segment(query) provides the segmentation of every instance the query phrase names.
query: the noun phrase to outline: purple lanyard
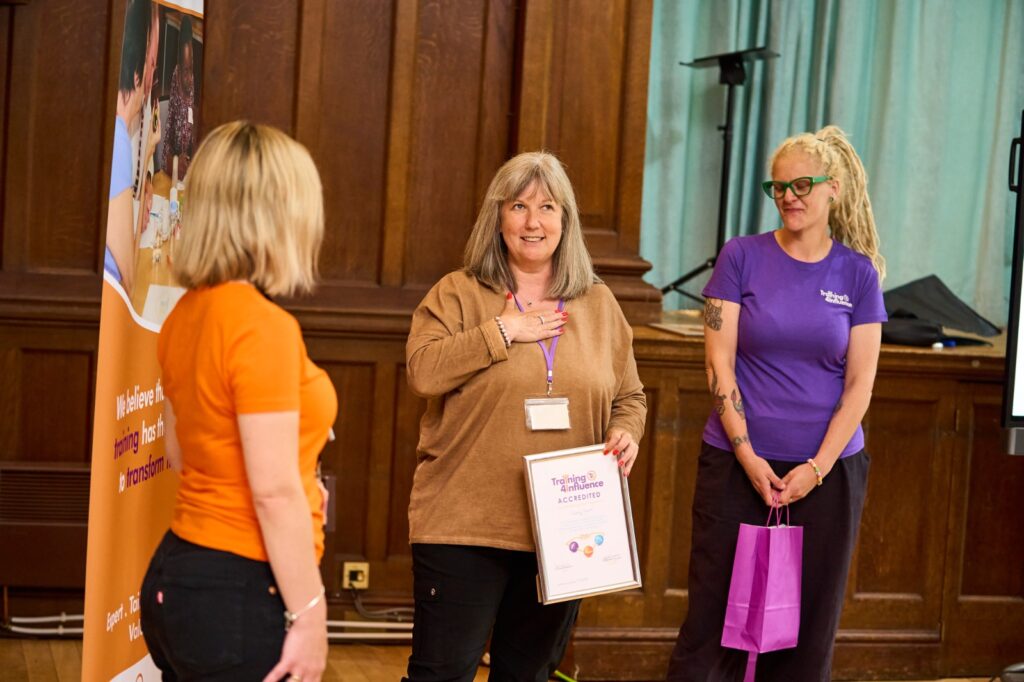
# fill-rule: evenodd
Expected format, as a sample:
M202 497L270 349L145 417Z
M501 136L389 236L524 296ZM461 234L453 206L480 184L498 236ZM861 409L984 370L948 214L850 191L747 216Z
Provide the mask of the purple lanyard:
M551 341L550 348L546 348L540 339L536 342L540 347L543 353L545 359L547 371L546 377L547 383L547 395L551 396L553 380L553 366L555 353L560 336L555 335ZM557 311L562 312L564 308L564 299L560 299L558 304ZM516 305L520 312L525 312L517 297L514 297Z

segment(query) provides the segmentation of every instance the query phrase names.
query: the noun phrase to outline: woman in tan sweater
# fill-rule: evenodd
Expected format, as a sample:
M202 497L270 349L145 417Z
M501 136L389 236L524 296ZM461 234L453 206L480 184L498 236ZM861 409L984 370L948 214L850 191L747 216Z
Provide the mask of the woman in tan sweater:
M573 189L559 161L548 153L525 153L506 162L493 178L465 251L465 268L441 278L415 311L407 347L408 378L413 391L430 400L421 424L418 460L409 508L416 613L408 678L411 682L472 680L490 635L491 680L547 680L564 653L579 607L579 600L544 606L538 602L535 581L537 570L522 467L522 455L605 442L606 455L615 456L627 476L633 464L644 428L647 405L633 355L631 330L610 290L595 275L584 242ZM526 399L549 396L568 399L565 423L555 430L532 430L526 425Z

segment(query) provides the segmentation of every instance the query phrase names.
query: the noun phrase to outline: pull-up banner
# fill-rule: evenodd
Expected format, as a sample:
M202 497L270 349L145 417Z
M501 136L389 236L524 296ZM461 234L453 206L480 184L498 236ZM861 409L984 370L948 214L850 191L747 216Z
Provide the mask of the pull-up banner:
M163 321L184 291L174 284L170 269L181 230L181 206L188 200L183 180L199 139L199 108L204 45L203 0L127 0L117 92L104 259L92 451L82 676L84 680L157 680L161 678L146 649L140 625L139 590L148 561L169 524L178 478L169 468L164 453L163 393L156 355L157 336Z

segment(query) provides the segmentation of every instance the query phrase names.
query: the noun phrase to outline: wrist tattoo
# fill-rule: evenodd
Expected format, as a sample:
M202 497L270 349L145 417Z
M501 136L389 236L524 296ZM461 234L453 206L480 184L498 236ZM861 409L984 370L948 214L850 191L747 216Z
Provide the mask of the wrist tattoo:
M748 443L750 442L748 434L743 434L742 436L738 436L733 438L731 442L734 446L738 446L744 443Z
M737 389L733 389L731 393L731 401L734 408L742 419L745 421L745 411L742 398L739 394Z
M705 324L711 329L715 331L720 331L722 327L722 310L723 306L721 300L717 299L705 298L704 319Z

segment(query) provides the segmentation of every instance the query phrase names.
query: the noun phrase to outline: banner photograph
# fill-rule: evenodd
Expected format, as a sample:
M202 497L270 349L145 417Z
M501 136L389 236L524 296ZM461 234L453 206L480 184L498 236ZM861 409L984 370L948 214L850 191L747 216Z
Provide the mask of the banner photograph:
M117 91L106 233L92 452L83 655L83 680L134 679L141 673L159 674L147 654L139 620L139 588L150 556L169 523L177 482L164 457L163 393L155 349L160 326L184 291L174 284L171 275L175 246L182 232L181 208L187 200L184 179L200 138L199 102L202 90L203 30L202 2L170 3L130 0L126 8Z

